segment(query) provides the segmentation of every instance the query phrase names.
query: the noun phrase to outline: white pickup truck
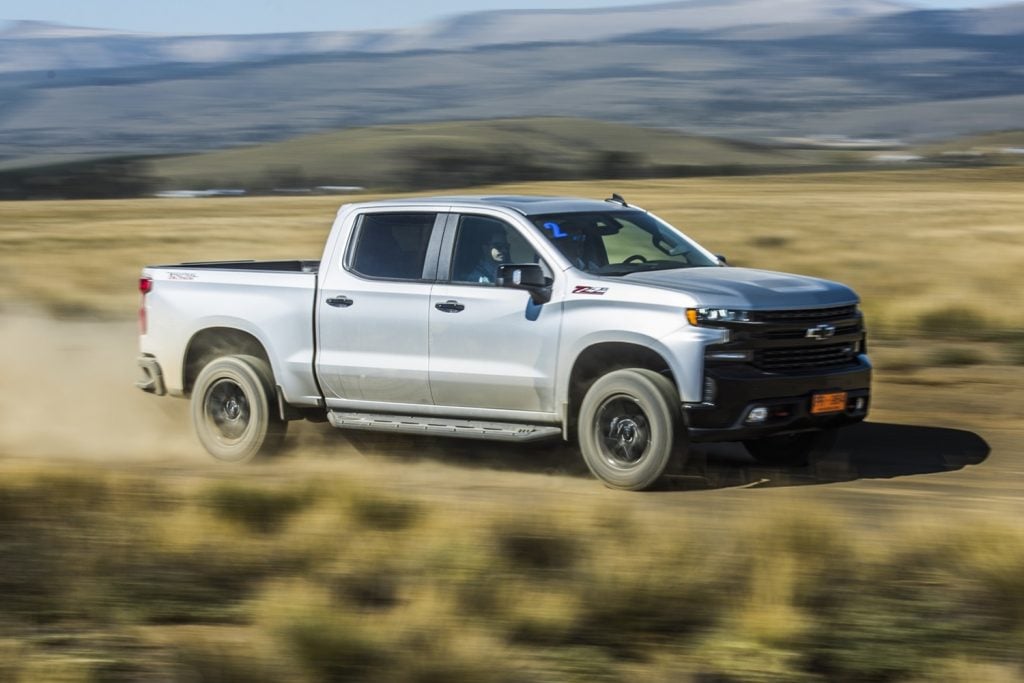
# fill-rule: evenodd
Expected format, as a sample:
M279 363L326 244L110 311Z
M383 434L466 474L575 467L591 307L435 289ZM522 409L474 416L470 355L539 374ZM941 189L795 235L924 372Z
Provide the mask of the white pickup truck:
M140 388L154 394L191 397L193 421L201 443L218 460L245 461L281 447L289 420L329 421L334 427L525 442L555 437L576 441L590 470L610 487L647 489L684 461L690 441L741 441L760 462L799 464L827 450L838 428L866 418L871 371L857 295L844 285L808 277L730 266L665 222L616 196L606 201L536 196L461 196L378 201L345 205L338 213L320 261L210 262L145 267L140 282Z

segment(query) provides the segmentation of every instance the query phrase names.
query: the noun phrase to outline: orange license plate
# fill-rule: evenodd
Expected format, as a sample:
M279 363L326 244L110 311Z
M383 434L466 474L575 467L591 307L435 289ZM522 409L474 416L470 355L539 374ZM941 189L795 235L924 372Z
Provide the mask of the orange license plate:
M812 395L811 414L821 414L845 411L847 400L847 392L830 392Z

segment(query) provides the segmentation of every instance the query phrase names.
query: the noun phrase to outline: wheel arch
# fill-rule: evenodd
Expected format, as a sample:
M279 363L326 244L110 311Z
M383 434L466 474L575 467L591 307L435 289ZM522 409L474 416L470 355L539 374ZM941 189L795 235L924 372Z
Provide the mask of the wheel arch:
M568 379L565 421L565 437L570 440L575 434L580 406L588 390L598 378L612 371L627 368L643 368L665 375L679 391L679 384L671 365L664 354L648 346L633 342L611 341L604 341L591 344L582 350L575 358Z
M265 361L273 373L273 367L270 357L261 341L251 333L237 328L218 326L205 328L195 333L187 343L182 368L182 384L184 396L190 395L196 379L203 367L216 358L231 355L250 355Z

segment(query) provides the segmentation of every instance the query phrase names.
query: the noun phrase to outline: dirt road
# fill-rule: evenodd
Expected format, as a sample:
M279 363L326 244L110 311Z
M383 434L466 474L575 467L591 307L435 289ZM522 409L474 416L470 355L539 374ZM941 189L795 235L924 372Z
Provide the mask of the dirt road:
M128 322L56 321L31 314L8 314L0 319L4 350L0 362L0 469L29 467L126 469L174 480L218 478L272 479L337 477L359 480L394 491L469 508L476 504L521 506L535 502L570 508L576 501L606 498L610 509L627 510L629 514L665 517L700 515L709 522L781 505L833 509L843 516L872 526L912 518L919 513L948 515L951 524L977 513L1019 515L1024 511L1024 367L1003 365L887 371L885 344L876 344L877 372L871 421L845 431L836 452L811 470L786 470L757 466L736 443L694 447L684 475L659 492L638 494L610 491L591 478L572 448L554 446L522 447L416 437L350 437L325 425L293 423L287 453L267 463L230 468L210 461L193 436L186 401L148 396L134 388L135 328Z

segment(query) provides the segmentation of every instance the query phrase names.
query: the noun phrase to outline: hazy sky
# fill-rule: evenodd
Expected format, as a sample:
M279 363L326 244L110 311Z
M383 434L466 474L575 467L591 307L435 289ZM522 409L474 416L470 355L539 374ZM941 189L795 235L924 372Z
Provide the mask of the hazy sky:
M429 3L414 3L404 0L177 0L155 2L151 0L0 0L0 20L38 20L80 26L160 33L267 33L274 32L394 28L414 25L445 16L480 10L498 9L575 8L651 4L651 0L437 0ZM1009 0L910 0L909 4L930 8L951 7L970 7L1008 4Z

